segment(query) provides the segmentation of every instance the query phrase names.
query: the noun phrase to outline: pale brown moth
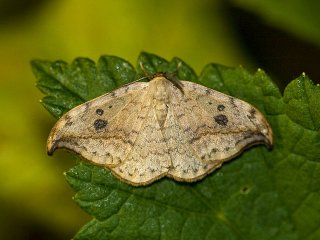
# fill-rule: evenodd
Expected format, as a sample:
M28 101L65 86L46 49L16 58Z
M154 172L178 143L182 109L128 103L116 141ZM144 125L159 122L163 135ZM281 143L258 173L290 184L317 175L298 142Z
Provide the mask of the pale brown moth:
M262 114L251 105L243 101L192 82L172 79L166 73L159 73L154 75L149 82L136 82L126 85L80 105L71 110L61 117L53 128L48 138L47 147L48 154L51 155L58 148L65 148L75 152L90 162L103 166L111 170L116 177L134 186L147 185L165 176L172 178L178 181L193 182L201 179L219 167L225 162L240 154L244 149L250 146L263 143L268 147L272 147L272 129Z

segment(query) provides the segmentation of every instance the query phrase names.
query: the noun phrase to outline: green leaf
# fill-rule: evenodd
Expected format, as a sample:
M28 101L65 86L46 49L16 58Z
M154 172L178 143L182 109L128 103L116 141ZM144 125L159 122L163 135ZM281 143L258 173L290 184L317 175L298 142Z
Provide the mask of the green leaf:
M320 124L320 113L319 102L320 90L319 86L315 86L309 78L304 74L298 78L287 86L286 90L284 94L284 101L286 104L286 114L295 122L303 126L308 129L315 130L319 130Z
M242 68L231 68L211 63L205 67L198 78L192 68L178 58L168 61L152 54L142 53L138 59L137 70L133 69L130 64L119 58L104 55L96 65L89 59L77 59L70 65L63 62L33 61L32 66L38 81L38 87L46 95L43 100L44 106L57 117L74 106L78 102L82 102L138 78L142 75L163 71L176 72L180 78L194 81L244 100L252 104L262 111L272 126L274 134L274 147L270 152L262 145L250 149L209 175L204 180L194 183L180 183L165 178L145 187L133 187L120 181L111 174L109 170L80 161L66 173L66 180L76 192L74 199L80 207L93 216L93 220L88 223L75 235L75 239L239 239L320 239L320 143L319 124L320 90L304 75L293 81L287 86L283 96L267 75L261 69L252 74Z

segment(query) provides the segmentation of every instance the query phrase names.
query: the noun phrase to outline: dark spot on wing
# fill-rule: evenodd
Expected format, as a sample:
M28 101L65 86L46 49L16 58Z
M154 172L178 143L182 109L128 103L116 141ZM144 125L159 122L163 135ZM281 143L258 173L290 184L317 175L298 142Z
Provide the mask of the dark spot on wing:
M212 105L212 102L208 102L209 105Z
M225 108L225 106L221 104L217 106L218 111L223 111Z
M73 122L68 120L65 125L67 126L71 126L73 123Z
M177 115L178 120L179 119L185 116L185 113L180 113L182 114Z
M212 148L211 152L210 150L210 155L219 151L218 150L217 148Z
M250 119L255 119L256 110L253 108L249 111L249 115L246 116Z
M132 146L134 145L134 142L130 140L129 140L125 142Z
M228 122L228 119L226 115L221 114L219 115L218 115L214 117L215 122L222 126L226 126Z
M131 132L131 134L138 134L139 132L133 129Z
M98 120L95 120L93 125L95 129L96 130L100 130L106 127L108 123L106 120L100 119L96 119Z
M234 98L230 96L229 95L229 99L231 104L234 108L237 108L237 105L235 103L235 98Z
M90 104L91 103L87 102L85 104L85 111L89 108Z
M100 115L99 116L103 115L104 111L101 109L96 109L96 114Z
M112 105L107 106L110 108L108 109L112 108Z

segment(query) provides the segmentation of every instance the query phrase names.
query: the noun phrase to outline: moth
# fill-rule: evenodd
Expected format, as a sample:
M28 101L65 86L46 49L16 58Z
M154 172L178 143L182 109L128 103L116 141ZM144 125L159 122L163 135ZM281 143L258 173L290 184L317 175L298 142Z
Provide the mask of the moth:
M257 144L264 144L268 147L272 147L272 129L262 114L253 106L241 100L195 83L176 79L165 73L158 73L153 75L149 82L133 82L78 106L63 115L57 122L51 131L47 143L47 151L50 156L58 147L71 150L90 162L110 169L113 174L121 180L135 186L147 185L165 176L182 182L194 182L201 179L218 168L225 162L239 155L244 149Z

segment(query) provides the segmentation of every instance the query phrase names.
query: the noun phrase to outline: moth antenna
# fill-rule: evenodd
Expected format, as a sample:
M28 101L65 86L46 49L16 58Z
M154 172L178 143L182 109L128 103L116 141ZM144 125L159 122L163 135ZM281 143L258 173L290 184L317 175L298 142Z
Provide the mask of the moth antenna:
M182 92L183 95L184 93L183 87L184 87L183 83L179 80L177 76L173 76L175 77L170 81Z
M178 76L178 72L181 66L182 66L182 62L180 61L179 61L176 66L176 68L173 72L169 73L165 73L165 77L172 82L172 84L176 86L181 92L183 95L184 93L183 86L184 86L182 82L180 80Z
M132 83L141 81L145 79L149 79L149 77L147 76L143 76L145 77L142 77L138 79L137 79L134 81Z
M144 78L149 78L150 75L144 67L142 63L143 62L139 62L140 67L143 72L144 76Z
M182 94L184 94L184 90L183 89L184 85L183 84L180 80L175 72L171 73L166 73L165 76L170 82L180 90Z
M172 71L172 73L176 78L178 75L179 70L182 65L182 63L183 62L179 61L176 66L176 68L173 73Z
M177 72L182 65L182 63L183 62L179 61L176 67L176 70Z

